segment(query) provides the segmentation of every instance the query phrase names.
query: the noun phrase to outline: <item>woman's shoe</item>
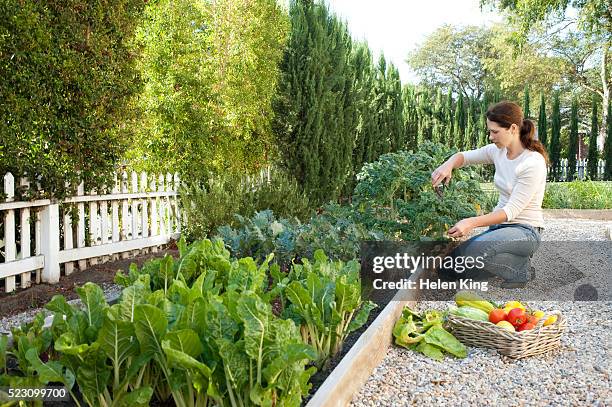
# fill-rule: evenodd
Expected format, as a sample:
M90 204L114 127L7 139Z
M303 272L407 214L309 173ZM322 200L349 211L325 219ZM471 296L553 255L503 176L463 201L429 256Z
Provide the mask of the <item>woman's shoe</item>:
M522 288L526 287L527 283L528 282L519 282L503 281L500 286L505 289L511 289Z
M505 281L501 284L501 288L509 289L520 288L524 288L527 284L530 281L534 280L536 277L536 273L535 268L531 265L529 272L528 282L517 282Z

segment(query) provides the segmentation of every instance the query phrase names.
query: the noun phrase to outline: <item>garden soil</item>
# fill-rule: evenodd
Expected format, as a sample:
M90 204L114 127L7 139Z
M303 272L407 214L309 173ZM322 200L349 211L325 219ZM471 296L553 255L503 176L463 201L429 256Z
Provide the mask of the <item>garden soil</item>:
M34 284L30 288L12 293L0 293L0 318L21 313L22 312L42 307L51 300L53 296L58 294L63 295L69 300L78 298L75 288L83 285L88 282L92 282L99 285L113 283L116 272L120 270L127 271L131 263L135 263L140 267L148 260L165 256L165 254L169 254L176 258L178 255L178 251L175 246L170 246L166 249L163 249L155 253L144 254L133 258L112 261L90 267L82 271L76 271L68 276L63 276L58 284Z

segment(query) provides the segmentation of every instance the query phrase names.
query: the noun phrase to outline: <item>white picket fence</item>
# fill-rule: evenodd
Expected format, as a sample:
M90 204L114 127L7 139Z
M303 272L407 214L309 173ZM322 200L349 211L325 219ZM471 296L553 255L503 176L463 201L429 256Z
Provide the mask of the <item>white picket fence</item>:
M4 260L0 256L0 291L11 292L19 288L27 288L34 282L58 283L62 275L69 275L76 269L83 270L89 266L150 251L156 252L160 246L179 236L181 220L177 192L180 181L177 174L153 175L132 173L128 183L128 173L122 173L120 183L115 176L115 182L109 193L92 191L86 194L81 183L76 195L60 202L44 199L32 201L15 201L15 178L9 173L4 176L5 202L0 201L0 220L4 234L4 240L0 247ZM20 187L29 187L28 179L19 179ZM78 216L76 220L71 217L74 210Z
M586 178L587 172L588 159L582 159L576 161L576 165L574 169L574 173L575 175L574 179L583 180ZM567 158L561 158L559 164L559 181L564 181L568 180L568 173L569 167ZM600 180L603 178L605 163L605 161L599 158L597 168L597 175L596 180ZM549 171L550 174L550 168Z

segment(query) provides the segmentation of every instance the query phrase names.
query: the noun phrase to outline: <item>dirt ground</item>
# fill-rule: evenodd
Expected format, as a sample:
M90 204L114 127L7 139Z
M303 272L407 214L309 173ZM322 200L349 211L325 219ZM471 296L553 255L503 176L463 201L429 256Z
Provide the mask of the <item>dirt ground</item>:
M120 270L127 271L131 263L135 263L140 267L148 260L165 256L165 254L169 254L176 258L178 254L175 244L165 249L161 249L156 253L150 253L131 258L114 261L111 261L93 266L81 271L76 271L68 276L63 276L58 284L34 284L29 288L10 293L0 293L0 318L20 313L32 309L41 307L51 300L54 295L59 294L64 295L68 300L78 298L74 288L84 285L87 282L92 282L99 285L112 283L116 272Z

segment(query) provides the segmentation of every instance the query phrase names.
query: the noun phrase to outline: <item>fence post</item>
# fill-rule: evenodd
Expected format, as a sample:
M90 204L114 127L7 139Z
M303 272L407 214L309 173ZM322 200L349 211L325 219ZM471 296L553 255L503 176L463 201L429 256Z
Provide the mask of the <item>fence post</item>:
M4 215L4 256L6 262L11 262L15 260L17 252L16 248L15 229L15 215L14 210L7 210ZM4 177L4 191L6 195L6 202L10 202L14 201L14 177L11 173L7 173ZM17 277L13 275L5 278L5 291L8 293L14 291L16 287L15 281Z
M60 248L59 235L59 205L53 202L49 205L44 207L41 212L41 234L43 238L41 240L41 253L44 257L44 267L42 273L42 282L55 283L59 282L60 276L59 254Z

